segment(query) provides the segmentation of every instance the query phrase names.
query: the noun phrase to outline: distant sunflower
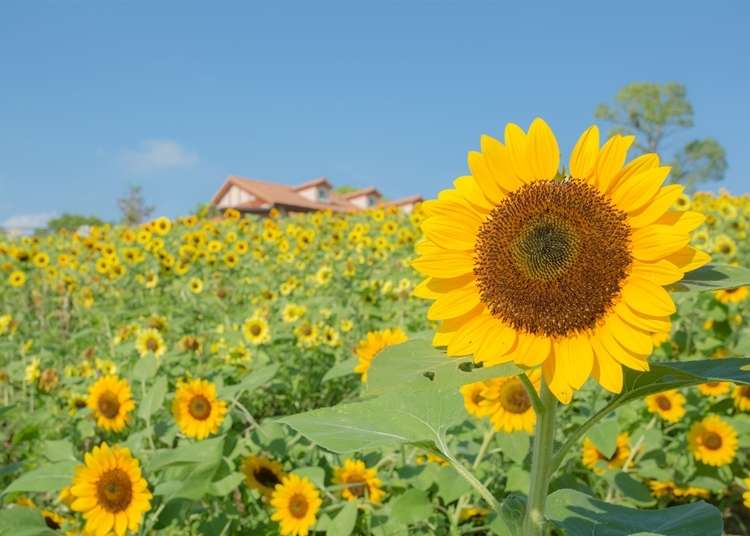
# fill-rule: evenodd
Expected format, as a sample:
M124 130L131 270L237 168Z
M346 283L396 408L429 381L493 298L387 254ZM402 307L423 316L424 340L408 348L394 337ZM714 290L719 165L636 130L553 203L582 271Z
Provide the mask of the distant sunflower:
M616 448L613 454L608 458L598 450L594 444L588 437L584 438L582 457L583 464L591 469L597 474L603 474L608 469L618 469L623 467L631 452L629 441L629 435L624 432L618 434L616 441ZM599 462L604 462L605 467Z
M286 473L284 471L280 463L261 455L252 454L244 458L242 463L241 470L244 475L247 486L258 491L264 496L269 497L275 489L276 485L280 484Z
M742 496L743 498L743 503L745 507L750 508L750 477L746 478L745 478L743 482L748 489L748 491L743 492Z
M103 429L118 432L124 429L130 418L129 414L135 407L130 387L126 380L113 376L105 376L96 381L90 388L86 403L91 410L97 421L97 425Z
M365 338L359 341L353 352L358 358L358 362L354 369L354 371L360 374L362 383L367 382L367 373L375 356L386 347L402 343L408 339L407 335L399 328L376 331L369 332Z
M714 414L694 423L688 434L688 445L695 459L711 466L722 466L731 463L735 457L738 444L737 433L733 427Z
M724 304L739 303L745 300L750 294L750 287L746 286L717 290L714 294L717 300Z
M289 535L296 536L306 536L311 528L316 522L316 516L322 502L318 491L309 479L291 474L283 478L282 483L276 486L271 498L271 504L275 510L271 518L280 524L280 535L285 536Z
M531 401L525 387L517 376L512 376L490 380L481 395L484 400L480 404L490 417L490 421L496 431L502 431L510 433L518 430L522 430L531 433L536 423L536 416ZM538 391L541 380L541 373L537 370L529 373L529 378Z
M469 414L478 417L483 417L487 415L490 410L486 407L483 407L481 404L484 399L482 395L483 392L486 388L488 382L475 382L461 386L460 391L464 399L464 406Z
M750 385L739 385L734 387L733 393L733 397L735 406L741 411L750 411Z
M166 347L163 337L159 331L153 328L148 328L140 331L136 340L136 349L141 357L145 357L148 355L154 355L155 357L159 357L165 353Z
M105 442L84 456L85 464L77 467L71 488L71 493L74 498L71 508L75 511L82 512L86 520L85 533L104 535L114 532L118 536L124 535L128 529L134 533L138 530L144 513L149 510L151 497L146 480L142 477L139 462L132 457L128 449L115 446L110 448Z
M203 290L203 282L200 278L194 277L190 279L189 285L190 291L194 294L200 294Z
M12 271L8 278L8 281L11 286L17 288L21 287L25 284L26 280L26 276L24 272L16 270L18 271Z
M447 347L448 355L472 355L487 366L511 361L526 368L541 367L545 381L556 397L566 404L591 374L608 391L621 392L623 380L622 366L641 371L649 369L647 359L653 348L652 334L668 332L675 304L664 287L680 280L686 272L705 264L710 257L688 245L690 234L705 218L696 212L670 210L684 188L679 185L662 186L670 170L654 153L644 155L624 164L634 137L615 135L600 148L598 128L592 126L580 137L573 150L565 176L560 176L560 155L556 139L544 120L534 119L527 133L512 123L505 128L505 144L483 135L480 152L469 152L468 163L472 175L458 178L451 189L442 191L436 199L422 204L426 217L421 226L426 237L416 246L419 256L412 265L427 277L413 292L420 297L434 300L427 317L442 322L432 343Z
M243 337L249 342L255 345L261 344L270 340L270 331L268 323L265 319L258 317L253 317L246 320L245 321L242 328Z
M647 407L650 412L658 415L667 422L673 423L679 421L685 414L685 397L676 390L669 390L647 396L645 400Z
M47 527L53 530L59 530L65 522L65 518L59 514L50 510L44 509L41 510L41 514Z
M705 396L713 397L717 397L722 396L726 394L730 391L731 387L730 382L713 381L715 382L708 382L698 385L698 389L701 394Z
M364 462L359 460L346 459L343 466L336 468L334 474L334 483L338 484L342 486L341 493L342 497L349 501L353 501L363 497L374 503L379 503L384 495L381 486L381 482L377 477L377 473L375 468L367 468Z
M227 411L226 401L217 399L215 384L203 379L196 379L184 383L178 387L173 403L173 414L180 430L184 435L201 440L218 431Z

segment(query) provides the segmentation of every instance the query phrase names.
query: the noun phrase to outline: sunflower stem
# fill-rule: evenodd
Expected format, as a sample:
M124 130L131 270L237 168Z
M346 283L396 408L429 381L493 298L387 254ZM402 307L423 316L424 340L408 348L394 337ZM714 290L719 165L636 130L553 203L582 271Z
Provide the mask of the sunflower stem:
M544 411L544 407L542 401L533 385L526 374L524 373L517 376L525 388L535 412L539 417Z
M545 523L544 511L549 482L552 472L551 463L554 443L556 410L557 401L542 379L541 385L540 410L537 410L537 418L532 453L532 460L529 490L522 531L523 536L543 536Z

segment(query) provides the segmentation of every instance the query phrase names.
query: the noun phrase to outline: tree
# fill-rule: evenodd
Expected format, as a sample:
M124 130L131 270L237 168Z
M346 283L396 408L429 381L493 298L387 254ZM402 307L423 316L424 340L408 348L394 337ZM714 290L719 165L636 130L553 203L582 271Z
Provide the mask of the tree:
M614 105L600 104L595 111L596 118L610 123L613 127L611 133L636 134L636 141L634 147L638 153L656 152L662 155L670 146L672 138L676 135L683 134L694 126L694 113L692 105L687 98L686 89L683 84L673 82L664 84L648 83L632 83L625 86L616 93ZM726 155L722 146L713 137L693 140L673 152L671 181L684 184L689 191L693 191L698 183L723 180L727 167Z
M45 228L39 229L35 232L37 234L54 233L60 230L76 231L83 226L99 226L105 223L103 220L93 216L86 216L75 214L64 213L62 215L49 220Z
M155 209L153 206L146 206L141 186L131 185L128 193L125 197L119 198L117 202L122 214L122 223L126 225L138 225L142 223L151 216Z

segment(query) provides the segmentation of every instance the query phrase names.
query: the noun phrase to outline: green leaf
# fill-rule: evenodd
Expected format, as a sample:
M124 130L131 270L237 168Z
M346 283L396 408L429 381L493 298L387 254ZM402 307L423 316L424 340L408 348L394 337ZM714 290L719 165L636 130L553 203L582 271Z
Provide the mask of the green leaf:
M433 507L427 495L424 491L416 489L409 489L399 497L392 501L391 512L391 518L397 522L405 525L417 523L424 520L429 517L432 512Z
M252 391L268 383L275 375L279 367L277 364L271 364L254 370L247 375L240 383L229 386L224 386L220 391L221 398L226 399L231 399L238 398L242 393Z
M332 536L349 536L355 527L358 512L355 501L347 501L339 512L328 524L325 531Z
M153 377L156 373L158 369L158 359L152 355L147 356L139 359L133 368L132 375L133 379L139 382L144 382Z
M141 402L138 409L138 415L142 420L147 420L162 407L167 391L167 380L165 376L160 376L156 380L151 388Z
M528 433L520 431L510 433L500 433L496 434L495 439L504 456L510 460L517 463L522 463L526 457L530 447L530 437Z
M67 440L49 440L44 442L44 455L50 462L67 461L77 461L74 452L74 448L71 442Z
M507 472L507 482L505 488L506 491L511 492L516 491L524 493L528 492L530 479L529 472L518 466L512 466Z
M378 394L397 389L433 387L458 387L465 384L497 377L510 376L520 374L522 370L510 363L492 367L474 368L468 372L461 369L474 367L471 357L458 358L446 356L444 351L434 348L429 341L418 339L388 347L381 351L373 361L368 373L367 394Z
M39 510L20 506L12 506L0 511L0 534L18 536L59 536L60 533L48 528Z
M463 495L471 491L471 485L451 466L440 467L437 472L436 481L438 488L438 494L443 500L445 504L449 504L455 501Z
M326 372L321 381L324 382L352 374L355 374L354 368L358 362L358 357L353 357L337 363Z
M212 483L208 493L217 496L225 496L232 492L244 479L244 474L235 472L230 474L222 479Z
M277 421L289 425L322 447L335 452L344 453L386 446L427 441L443 443L446 430L469 417L464 408L462 395L453 387L438 389L429 389L393 392L360 402L345 404L281 418Z
M194 443L184 443L173 449L159 449L155 451L147 462L148 472L153 472L172 465L187 464L208 463L215 462L221 459L223 447L223 436Z
M614 476L612 480L613 484L618 488L623 495L639 505L648 505L653 504L654 500L648 487L625 472L619 471Z
M71 483L73 477L74 469L79 464L74 461L63 461L46 465L25 474L14 481L4 490L2 494L14 492L39 492L58 491Z
M549 495L546 502L546 516L556 526L571 536L631 536L636 533L643 533L664 536L721 536L723 525L719 510L703 501L659 510L639 510L607 503L575 490L563 489Z
M298 475L301 477L305 477L309 479L314 485L320 488L325 488L325 472L323 468L315 466L311 466L309 467L304 467L298 468L292 471L293 473Z
M603 454L606 458L610 458L614 453L616 449L617 434L619 429L617 419L611 418L602 421L596 425L588 432L587 436L594 444L597 450Z
M727 265L713 264L709 264L691 272L685 274L684 278L674 285L672 290L683 292L690 292L734 288L746 285L750 285L750 269L744 267Z

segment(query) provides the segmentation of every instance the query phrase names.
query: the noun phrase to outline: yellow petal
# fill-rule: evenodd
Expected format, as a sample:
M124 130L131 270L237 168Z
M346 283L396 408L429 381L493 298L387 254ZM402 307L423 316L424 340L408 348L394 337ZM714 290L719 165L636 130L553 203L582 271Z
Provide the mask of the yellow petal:
M628 222L632 228L638 228L653 223L666 213L669 209L682 194L684 187L680 185L670 185L661 189L655 196L652 201L637 211L630 213L628 217Z
M644 356L650 355L653 349L653 344L650 335L626 323L616 314L610 314L604 326L604 330L608 333L625 349L632 353ZM623 361L618 358L621 363Z
M591 373L594 362L594 357L592 348L589 339L586 335L578 335L565 340L568 347L570 367L568 371L571 386L576 389L580 389L589 377Z
M643 228L635 230L632 234L632 254L634 258L643 261L654 261L665 257L681 249L687 245L689 241L689 236L685 233L670 226L653 224Z
M668 261L671 262L684 272L689 272L701 267L708 263L712 258L704 252L692 247L688 246L664 258Z
M508 192L513 191L522 186L523 182L517 177L512 165L507 148L499 141L489 136L485 135L481 137L481 150L485 157L485 161L495 178L499 183L502 189Z
M480 347L475 353L475 357L476 361L484 363L489 366L512 360L512 356L508 356L508 352L512 349L517 340L517 334L515 330L499 321L493 318L493 323L489 324L489 331L486 336Z
M569 170L572 177L583 180L587 180L593 172L599 153L600 136L598 127L594 125L585 131L578 139L571 154L569 161Z
M641 173L647 170L658 167L660 163L658 155L654 153L647 153L636 158L623 167L621 171L610 184L609 191L614 191L621 184L630 177Z
M478 347L484 339L488 331L485 326L492 320L490 316L477 315L466 322L457 330L456 335L447 347L447 354L451 356L469 355L475 353Z
M633 326L645 331L652 332L669 332L671 328L671 322L668 316L664 316L660 317L656 316L646 315L636 311L630 307L624 302L620 302L615 307L616 313L626 322Z
M518 344L513 358L516 363L530 368L538 366L546 360L550 354L551 350L551 341L548 337L534 335L529 333L518 332Z
M622 182L612 193L612 198L616 205L623 210L629 213L634 212L641 208L652 200L659 191L671 168L668 166L664 166L645 171L639 174L633 176Z
M501 189L498 181L496 180L486 162L484 157L481 153L474 151L469 151L467 160L469 168L479 187L487 199L494 204L498 204L505 196L505 192Z
M670 225L679 230L686 233L690 233L703 224L706 218L704 214L694 211L682 211L684 212L673 211L662 215L656 222L658 224Z
M558 400L564 404L569 404L572 398L573 392L568 384L566 375L565 375L561 365L557 360L554 353L543 363L542 370L545 381L548 387Z
M467 221L461 222L441 217L430 217L423 222L421 226L427 238L447 249L458 250L473 250L476 237L479 227L472 223Z
M622 367L608 353L597 339L596 336L592 336L591 343L596 357L592 371L592 374L595 378L604 388L613 393L619 393L622 391L623 379Z
M683 272L676 267L673 263L665 260L659 260L655 262L635 262L631 268L631 274L646 280L651 281L660 285L668 285L679 281L683 276Z
M622 289L622 296L627 305L636 311L649 315L659 317L672 315L676 310L674 303L671 297L664 288L656 284L638 277L630 277Z
M456 251L452 250L447 250L436 254L428 255L422 255L414 260L411 264L419 272L426 275L442 278L450 278L474 272L473 271L473 263L472 252L467 250Z
M469 202L485 212L491 210L494 206L484 195L476 181L472 176L463 176L454 180L454 186L458 193Z
M515 174L522 182L527 183L532 182L534 177L534 172L529 164L527 154L527 138L525 132L517 125L509 122L505 129L505 142Z
M607 192L611 183L621 170L626 159L628 151L634 140L634 136L627 136L615 135L606 142L600 151L596 166L596 184L602 192Z
M428 319L433 320L441 320L458 317L468 312L480 303L480 299L479 294L473 281L465 286L440 295L428 310Z
M560 153L557 141L552 131L545 121L540 118L535 118L530 125L528 136L528 155L531 167L534 174L534 179L553 179L556 175L559 169Z

